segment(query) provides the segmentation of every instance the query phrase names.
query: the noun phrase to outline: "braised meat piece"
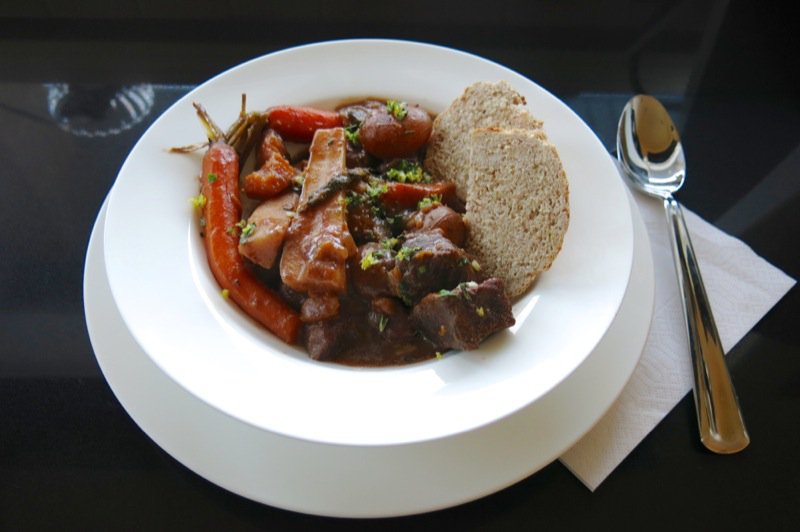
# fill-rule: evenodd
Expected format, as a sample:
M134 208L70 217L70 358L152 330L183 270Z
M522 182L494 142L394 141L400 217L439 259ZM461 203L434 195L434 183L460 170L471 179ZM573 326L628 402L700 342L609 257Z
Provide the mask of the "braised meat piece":
M395 268L394 252L378 243L370 242L359 247L358 251L349 264L349 273L354 290L363 297L370 298L395 295L399 279L399 272Z
M515 323L511 308L511 303L505 294L503 282L497 278L490 278L479 284L474 282L462 283L452 290L446 290L426 295L411 311L411 322L440 350L456 349L465 350L476 349L486 337Z
M336 358L336 357L348 342L348 327L347 322L334 317L333 319L318 321L306 324L303 329L303 341L310 357L315 360L331 360Z
M395 298L389 297L380 297L372 300L370 307L369 318L382 336L386 340L393 343L406 341L416 336L416 332L409 318L410 312L400 301Z
M478 265L463 249L456 246L439 231L410 233L395 257L398 282L396 295L409 305L413 305L430 292L452 288L462 282L482 280Z
M467 230L461 214L447 206L440 203L433 203L420 209L412 214L407 221L406 226L406 231L429 231L438 230L455 245L461 247L463 246L466 238Z
M382 241L391 237L392 233L391 227L386 220L373 214L371 205L362 201L353 201L348 206L347 221L349 230L357 244L363 244L367 242L377 242Z
M434 351L434 346L417 332L411 323L408 309L395 298L381 297L370 300L360 297L347 296L341 299L342 307L337 317L305 324L303 337L303 341L311 357L317 360L335 361L360 366L379 366L408 363L427 358ZM387 360L390 355L391 361Z
M336 295L330 294L312 294L302 302L300 314L300 319L305 323L317 322L335 317L338 315L340 307L340 300Z

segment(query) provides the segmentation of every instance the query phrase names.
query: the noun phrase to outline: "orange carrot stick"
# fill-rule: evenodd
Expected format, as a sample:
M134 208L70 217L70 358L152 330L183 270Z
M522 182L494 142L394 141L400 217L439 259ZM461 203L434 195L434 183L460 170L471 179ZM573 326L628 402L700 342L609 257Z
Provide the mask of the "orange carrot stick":
M205 236L204 241L209 265L224 294L231 298L240 308L286 343L296 343L301 322L298 315L275 293L256 279L246 267L238 250L239 240L239 231L235 230L241 218L241 207L238 188L239 172L239 157L235 150L224 142L217 141L211 143L203 159L201 181L201 192L205 199L203 214L205 221Z
M456 195L456 189L454 184L450 182L438 182L426 184L390 182L386 184L386 189L380 197L381 202L388 208L400 210L405 209L412 209L417 207L418 202L427 197L439 196L442 202L458 211L463 210L463 206L460 205Z
M310 143L316 130L338 127L343 125L343 118L336 112L317 109L309 107L293 106L276 106L267 110L269 127L277 131L285 140Z

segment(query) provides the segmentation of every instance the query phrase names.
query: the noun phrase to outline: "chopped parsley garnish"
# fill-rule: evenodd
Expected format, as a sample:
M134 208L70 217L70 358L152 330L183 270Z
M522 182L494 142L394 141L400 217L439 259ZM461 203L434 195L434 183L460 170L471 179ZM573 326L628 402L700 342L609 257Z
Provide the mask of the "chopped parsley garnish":
M477 272L481 271L481 265L477 260L466 257L462 257L459 262L459 266L470 266L473 270Z
M214 183L217 179L217 174L213 173L209 173L207 176L207 179L209 183Z
M484 317L485 315L485 311L483 307L481 306L480 306L476 308L476 314L480 317Z
M378 260L385 257L387 252L382 250L372 250L365 255L362 259L360 263L362 270L366 270L380 261Z
M422 166L418 162L407 160L402 160L398 165L386 171L385 176L387 180L403 183L427 183L431 181L431 176L423 170Z
M385 183L375 184L377 183L370 183L367 188L367 195L372 199L378 199L384 194L388 191L388 185Z
M381 243L381 247L385 249L390 250L394 248L399 242L399 238L394 237L383 240Z
M240 239L240 243L245 241L248 237L252 235L256 227L255 223L250 223L241 227Z
M345 193L344 199L345 205L349 207L350 206L355 207L361 204L363 200L363 196L351 190L350 190Z
M426 207L431 206L438 204L441 204L442 198L441 194L435 194L424 198L418 202L418 209L422 209Z
M388 325L389 319L386 315L381 315L379 319L378 328L381 333L385 330L386 326Z
M227 228L226 231L227 235L235 236L238 228L239 232L240 242L244 240L254 232L255 228L255 224L248 224L246 220L241 220L232 226Z
M408 115L407 106L406 102L389 99L386 103L387 110L393 117L399 121L402 121Z
M206 205L207 201L206 196L201 193L196 196L190 198L189 200L193 207L198 209L202 209Z
M227 289L222 289L221 292L221 294L224 299L228 299L229 297L229 290Z
M409 247L403 246L398 252L396 256L397 260L409 260L422 248L418 247Z
M344 131L346 140L352 144L360 144L360 123L353 123L345 126Z
M474 288L478 286L477 282L471 281L459 283L456 287L451 290L444 289L440 290L437 294L441 297L453 297L463 295L464 299L468 300L472 299L467 291L467 288Z

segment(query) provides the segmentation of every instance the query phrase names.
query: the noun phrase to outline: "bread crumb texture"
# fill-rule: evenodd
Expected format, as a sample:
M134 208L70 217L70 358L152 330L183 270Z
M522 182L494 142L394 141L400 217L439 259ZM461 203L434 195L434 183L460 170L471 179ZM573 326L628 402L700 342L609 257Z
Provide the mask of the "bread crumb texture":
M514 90L510 84L504 81L494 82L481 81L471 85L443 112L438 115L434 121L424 164L428 172L436 179L453 181L456 185L459 197L465 199L468 176L468 163L469 151L467 140L472 129L491 127L534 129L541 128L542 122L530 115L526 107L525 98Z
M560 251L569 221L569 195L567 179L555 146L550 143L542 130L506 129L485 128L473 130L468 144L470 148L470 175L467 190L467 211L465 216L469 229L467 249L476 256L489 274L504 279L509 298L518 298L531 287L537 275L549 268Z
M524 97L520 95L505 81L495 82L479 82L472 85L442 113L435 119L425 163L427 170L436 178L455 182L460 195L466 204L465 219L469 228L466 249L476 256L488 274L504 280L508 297L515 299L527 292L539 274L549 269L561 249L569 223L569 193L567 177L556 148L548 139L540 121L529 114Z

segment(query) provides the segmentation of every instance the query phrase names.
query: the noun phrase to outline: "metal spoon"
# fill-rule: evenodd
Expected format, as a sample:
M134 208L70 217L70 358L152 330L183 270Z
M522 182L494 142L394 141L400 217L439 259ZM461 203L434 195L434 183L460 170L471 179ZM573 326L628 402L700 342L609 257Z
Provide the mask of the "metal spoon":
M724 454L739 452L749 444L749 439L740 410L737 397L726 364L721 344L690 239L679 203L671 195L684 184L686 162L678 132L667 111L659 101L651 96L636 95L627 103L620 118L617 136L617 156L630 183L638 190L663 199L672 241L672 248L684 303L684 311L694 371L694 395L701 442L713 452Z

